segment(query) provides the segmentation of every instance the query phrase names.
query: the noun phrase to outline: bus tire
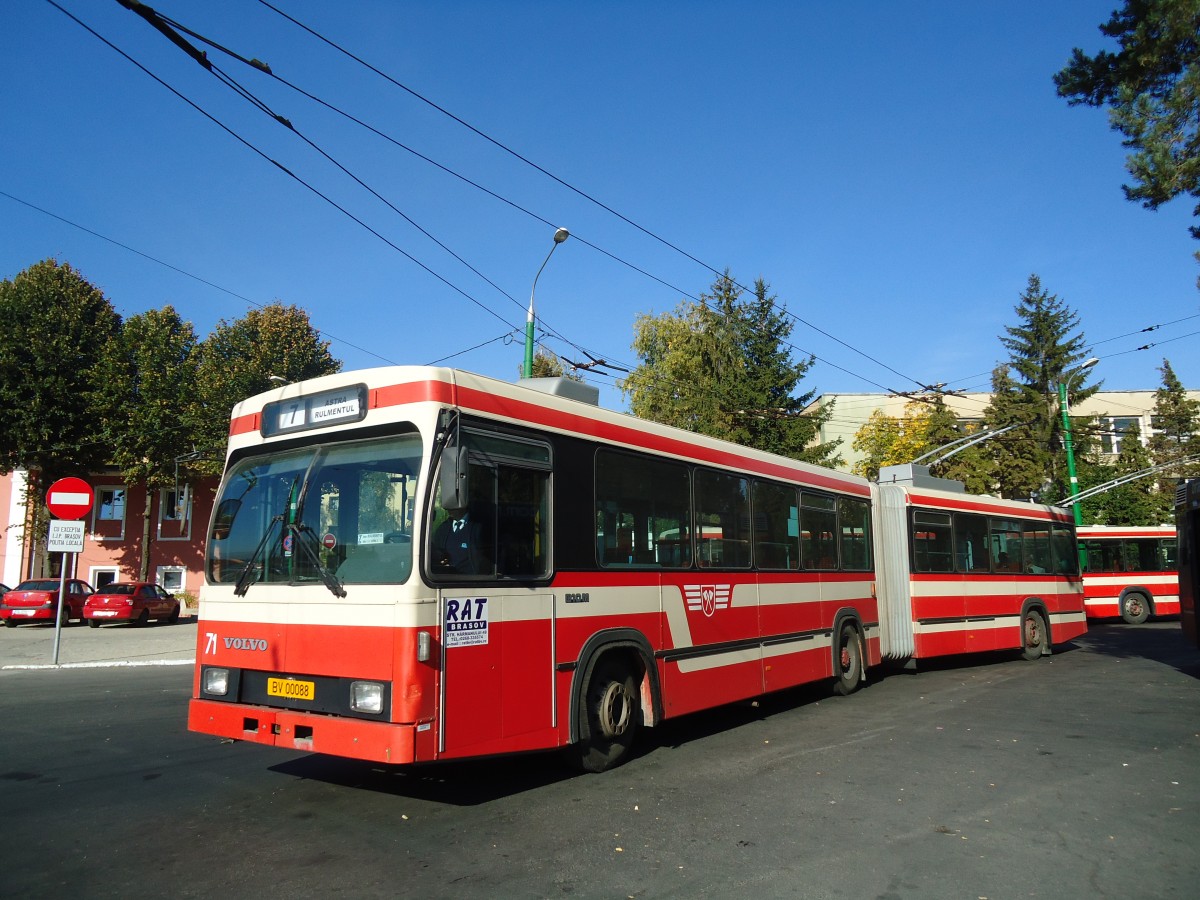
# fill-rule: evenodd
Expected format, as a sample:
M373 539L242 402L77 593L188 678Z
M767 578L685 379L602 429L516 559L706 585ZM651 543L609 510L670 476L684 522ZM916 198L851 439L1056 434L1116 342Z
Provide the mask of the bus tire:
M1148 619L1150 612L1148 598L1142 593L1132 590L1121 599L1121 617L1127 624L1138 625L1142 624Z
M1030 608L1022 615L1022 656L1028 660L1035 660L1044 655L1048 655L1049 645L1049 636L1044 616L1038 608Z
M862 646L858 630L852 620L846 620L839 626L834 651L835 678L833 689L836 694L846 696L857 690L863 682L863 659Z
M584 689L580 741L571 748L572 761L581 770L587 772L602 772L620 765L627 759L641 720L641 712L637 681L631 667L617 655L607 655L596 664Z

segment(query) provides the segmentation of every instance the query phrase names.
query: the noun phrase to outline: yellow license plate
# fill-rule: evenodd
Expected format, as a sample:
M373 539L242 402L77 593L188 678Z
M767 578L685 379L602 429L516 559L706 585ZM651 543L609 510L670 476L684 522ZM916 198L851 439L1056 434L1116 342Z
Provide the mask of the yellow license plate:
M275 678L267 678L267 695L289 699L311 700L315 698L315 682L291 679Z

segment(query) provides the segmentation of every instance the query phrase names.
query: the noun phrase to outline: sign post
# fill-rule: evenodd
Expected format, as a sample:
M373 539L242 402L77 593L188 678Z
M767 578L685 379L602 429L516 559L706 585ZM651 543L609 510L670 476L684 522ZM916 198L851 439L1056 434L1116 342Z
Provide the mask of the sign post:
M46 499L47 509L57 518L49 523L47 552L62 552L60 578L58 612L56 616L52 663L58 665L61 631L66 609L65 587L67 568L67 554L82 552L85 526L81 519L89 513L94 501L94 492L90 485L81 479L72 476L55 481L49 488Z

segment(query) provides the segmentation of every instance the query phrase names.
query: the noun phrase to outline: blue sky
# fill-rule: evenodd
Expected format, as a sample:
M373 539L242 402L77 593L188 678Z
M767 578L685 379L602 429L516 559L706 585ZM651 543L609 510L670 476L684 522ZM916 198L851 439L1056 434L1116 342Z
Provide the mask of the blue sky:
M46 2L28 0L0 13L0 191L134 249L134 253L0 195L0 278L50 256L73 264L126 316L172 303L203 337L219 322L276 299L304 307L347 368L440 361L505 379L516 378L529 288L558 225L572 230L537 282L537 311L557 334L546 346L575 360L580 346L611 363L636 364L630 345L638 314L660 314L709 289L715 269L728 269L744 285L762 276L798 322L791 344L820 358L802 386L820 393L915 389L917 382L986 391L990 369L1006 355L998 340L1031 273L1079 313L1107 389L1155 389L1165 356L1188 388L1200 388L1200 298L1187 198L1153 213L1123 199L1124 152L1103 111L1066 106L1050 81L1076 45L1093 53L1116 0L996 3L636 2L271 2L462 120L663 240L651 237L323 44L256 0L158 0L154 9L241 55L265 60L276 74L501 197L500 201L211 49L210 58L323 150L486 277L475 274L293 135L258 112L114 0L55 0L142 65L426 267L417 264L265 160ZM624 408L611 378L594 378L606 406Z

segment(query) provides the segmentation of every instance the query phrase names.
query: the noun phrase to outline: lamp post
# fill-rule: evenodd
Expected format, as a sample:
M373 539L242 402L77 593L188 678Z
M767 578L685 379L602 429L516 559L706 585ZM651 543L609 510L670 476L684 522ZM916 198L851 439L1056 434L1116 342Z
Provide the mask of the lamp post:
M532 378L535 320L534 299L537 281L557 246L566 240L569 236L569 230L559 227L553 237L553 244L550 250L534 278L527 316L523 378Z
M1068 384L1072 377L1080 374L1098 363L1100 359L1093 357L1085 361L1078 367L1065 375L1058 383L1058 390L1064 435L1064 443L1067 459L1070 495L1073 500L1079 493L1079 489L1074 454L1073 441L1069 413L1067 395ZM1073 502L1072 508L1076 526L1082 525L1082 516L1081 505L1077 502Z

